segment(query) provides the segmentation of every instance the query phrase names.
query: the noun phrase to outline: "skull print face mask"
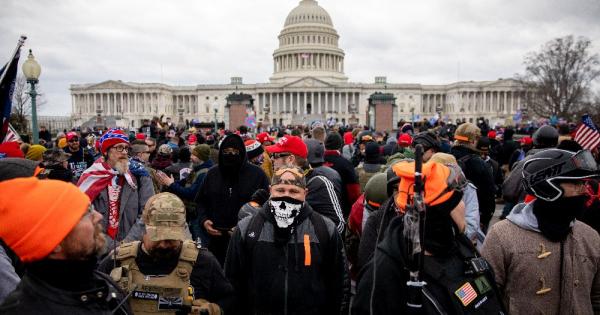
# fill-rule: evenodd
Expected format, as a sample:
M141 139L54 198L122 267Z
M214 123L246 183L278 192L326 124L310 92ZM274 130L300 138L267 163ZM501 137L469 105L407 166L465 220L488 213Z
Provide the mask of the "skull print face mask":
M284 196L286 197L276 197L270 199L271 212L275 219L276 223L279 228L285 229L289 227L293 223L295 219L299 214L301 208L303 204L303 202L290 197Z

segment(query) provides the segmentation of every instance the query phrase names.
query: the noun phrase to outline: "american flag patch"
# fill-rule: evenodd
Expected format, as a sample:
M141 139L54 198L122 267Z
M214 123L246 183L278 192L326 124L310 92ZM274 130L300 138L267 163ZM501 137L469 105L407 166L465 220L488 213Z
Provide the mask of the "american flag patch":
M459 299L462 303L464 307L468 305L477 298L477 294L476 292L469 282L468 282L463 285L457 290L456 289L455 294Z

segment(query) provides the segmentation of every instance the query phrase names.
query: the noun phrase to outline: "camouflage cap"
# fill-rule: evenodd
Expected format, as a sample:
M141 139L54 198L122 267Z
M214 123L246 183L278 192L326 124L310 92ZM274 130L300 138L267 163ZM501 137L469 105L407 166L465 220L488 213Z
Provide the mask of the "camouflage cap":
M479 127L471 123L464 123L457 127L455 132L454 139L457 141L475 144L481 135L481 131Z
M148 199L142 215L142 219L146 226L146 232L152 241L171 240L185 240L186 214L185 205L179 197L171 193L164 192L155 195Z
M43 161L46 166L56 165L68 160L71 156L71 154L67 153L66 153L61 149L57 148L53 148L48 150L43 153Z

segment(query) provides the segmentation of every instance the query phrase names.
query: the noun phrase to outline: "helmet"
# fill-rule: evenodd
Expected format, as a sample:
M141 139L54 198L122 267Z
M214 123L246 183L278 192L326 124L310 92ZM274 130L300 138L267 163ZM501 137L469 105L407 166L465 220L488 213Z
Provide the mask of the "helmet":
M539 148L545 148L554 147L557 145L559 136L558 131L553 127L549 125L544 125L537 130L533 135L533 143L534 147Z
M365 187L365 198L366 208L372 211L378 209L388 197L387 194L387 173L378 173L371 177L367 183Z
M548 149L537 153L525 162L522 171L522 179L525 190L539 198L546 201L554 201L561 197L564 192L560 186L560 181L576 180L593 177L597 175L598 167L591 153L587 150L583 150L576 153L558 149Z
M418 134L414 136L412 143L413 148L414 146L415 148L417 144L421 144L423 147L424 151L428 151L427 150L432 148L436 150L437 151L439 151L441 144L440 140L436 134L430 131L426 131L424 132L418 133Z

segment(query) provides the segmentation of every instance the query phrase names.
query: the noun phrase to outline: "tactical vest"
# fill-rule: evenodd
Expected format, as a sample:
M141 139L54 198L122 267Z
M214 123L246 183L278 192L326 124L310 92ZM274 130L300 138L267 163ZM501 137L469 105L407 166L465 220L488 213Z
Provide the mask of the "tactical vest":
M131 308L135 314L174 313L179 310L184 310L190 308L194 299L194 293L193 288L190 284L190 276L198 255L199 251L194 242L186 239L183 244L177 265L169 275L144 275L140 270L135 260L140 246L140 240L124 244L119 247L115 258L120 262L120 267L111 270L111 276L128 295Z

